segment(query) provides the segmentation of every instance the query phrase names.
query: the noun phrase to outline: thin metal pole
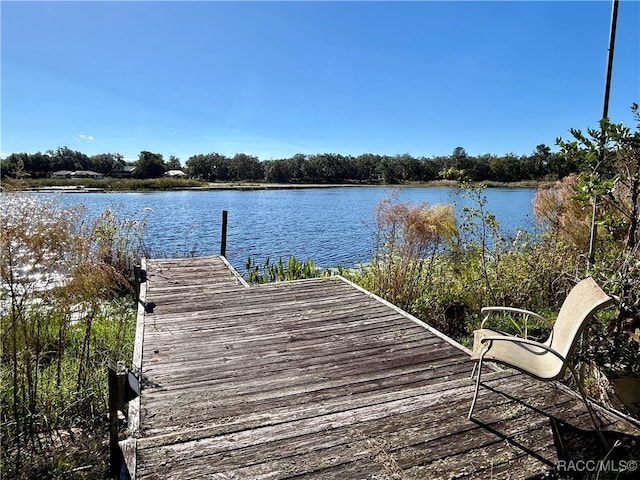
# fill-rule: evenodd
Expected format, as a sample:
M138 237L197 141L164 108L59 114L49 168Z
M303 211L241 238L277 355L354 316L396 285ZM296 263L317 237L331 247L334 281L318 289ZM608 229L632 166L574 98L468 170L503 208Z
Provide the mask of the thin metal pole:
M605 84L602 119L608 118L608 112L610 91L614 54L618 9L618 0L612 0L612 8L610 29L608 55ZM591 224L589 251L588 257L589 267L595 263L595 251L597 227L596 223L597 209L597 195L593 195L593 206ZM600 145L600 164L604 159L604 145Z
M616 31L618 11L618 0L613 0L612 8L610 30L608 54L608 60L607 65L605 86L602 118L608 118L608 113L609 99L612 73L614 54Z
M226 257L227 227L227 223L228 213L225 209L222 212L222 222L221 245L221 251L220 255L224 257L225 255Z

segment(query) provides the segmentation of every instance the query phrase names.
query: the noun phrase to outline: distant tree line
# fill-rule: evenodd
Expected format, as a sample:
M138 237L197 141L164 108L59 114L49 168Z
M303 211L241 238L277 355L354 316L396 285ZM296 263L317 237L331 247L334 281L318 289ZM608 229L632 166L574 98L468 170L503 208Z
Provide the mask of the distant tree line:
M38 152L33 154L25 153L14 153L2 160L1 167L2 177L15 178L19 177L40 178L49 178L54 172L63 171L92 171L108 176L122 171L126 165L131 165L136 167L133 174L134 178L155 178L163 176L166 171L181 168L180 160L174 156L170 156L168 160L164 160L163 155L146 151L140 152L138 160L133 162L126 162L123 156L117 153L103 153L91 156L64 146L44 153Z
M441 179L457 180L463 176L473 181L512 182L526 180L557 180L579 170L570 158L551 151L550 147L541 144L529 155L506 154L502 155L484 154L476 156L469 155L463 147L456 147L451 155L431 157L414 157L408 154L389 155L365 154L354 156L331 153L317 154L297 154L290 158L276 159L260 161L257 157L243 153L230 157L217 153L200 154L192 156L187 160L183 170L189 177L209 182L256 181L275 183L374 183L397 184L407 182L423 182ZM107 176L123 170L126 165L136 166L132 175L136 178L155 178L163 176L166 171L181 168L181 161L173 155L166 161L161 154L145 151L140 152L137 161L126 163L122 155L115 153L106 153L90 156L66 147L60 147L42 154L13 153L2 161L2 177L15 177L46 178L61 170L90 170Z
M45 153L38 152L33 154L25 153L13 153L1 161L2 177L14 177L24 176L35 178L46 178L51 176L53 172L66 170L70 171L81 170L89 170L105 174L115 170L121 170L126 164L123 156L119 154L105 153L96 155L91 157L81 152L72 150L67 147L60 147L55 150L50 150Z

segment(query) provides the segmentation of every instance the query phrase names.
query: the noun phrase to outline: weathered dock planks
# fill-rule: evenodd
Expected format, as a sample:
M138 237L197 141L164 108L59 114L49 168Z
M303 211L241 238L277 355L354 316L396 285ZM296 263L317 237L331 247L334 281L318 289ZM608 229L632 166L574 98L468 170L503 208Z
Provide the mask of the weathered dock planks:
M493 371L483 375L484 385L473 421L465 419L473 389L468 351L390 305L337 277L247 287L221 256L197 258L147 261L147 283L142 293L134 360L144 376L142 394L130 407L131 440L124 443L129 471L135 479L262 479L308 478L331 479L526 478L554 470L561 459L601 453L584 405L561 386L534 381L512 371ZM607 415L607 434L624 440L639 433L631 424Z

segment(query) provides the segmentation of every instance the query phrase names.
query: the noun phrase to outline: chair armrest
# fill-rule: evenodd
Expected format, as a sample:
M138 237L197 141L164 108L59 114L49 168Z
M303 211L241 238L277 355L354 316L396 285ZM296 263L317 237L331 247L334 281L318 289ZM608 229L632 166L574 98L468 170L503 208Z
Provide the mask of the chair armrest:
M487 307L483 307L481 310L481 313L487 313L481 324L480 328L485 328L485 323L490 319L491 313L500 312L505 312L512 313L521 314L525 316L525 339L527 334L528 328L528 317L533 317L543 321L548 326L551 328L552 326L551 322L546 318L534 312L527 310L519 308L500 306L491 306Z
M491 344L495 341L504 341L521 344L533 346L544 350L552 354L561 360L564 363L567 359L555 350L542 343L519 337L513 336L494 336L492 337L485 337L480 340L480 343L483 344L487 342L490 342L486 349L485 353L491 348Z

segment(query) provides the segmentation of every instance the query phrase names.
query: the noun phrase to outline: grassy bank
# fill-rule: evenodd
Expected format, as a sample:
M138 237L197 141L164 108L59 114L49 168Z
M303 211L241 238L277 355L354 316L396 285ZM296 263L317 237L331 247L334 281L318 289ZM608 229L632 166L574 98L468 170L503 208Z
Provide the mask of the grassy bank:
M196 188L206 186L206 182L202 182L197 180L191 180L172 178L146 179L120 179L110 178L97 180L91 179L49 179L23 179L19 180L3 179L2 186L4 190L22 191L46 189L50 188L69 189L69 191L87 189L93 190L116 191L154 191L175 190Z
M428 182L409 182L398 185L356 183L324 184L245 182L206 182L198 180L173 178L160 178L158 179L103 179L99 180L87 179L76 180L64 179L22 179L18 181L9 179L3 179L2 189L6 191L37 191L50 190L63 192L104 191L160 191L183 190L229 190L293 189L312 188L328 188L352 186L366 187L371 186L414 187L457 187L461 183L450 180L439 180ZM506 188L533 188L543 185L550 185L550 183L530 181L508 183L492 182L483 184L487 187Z

